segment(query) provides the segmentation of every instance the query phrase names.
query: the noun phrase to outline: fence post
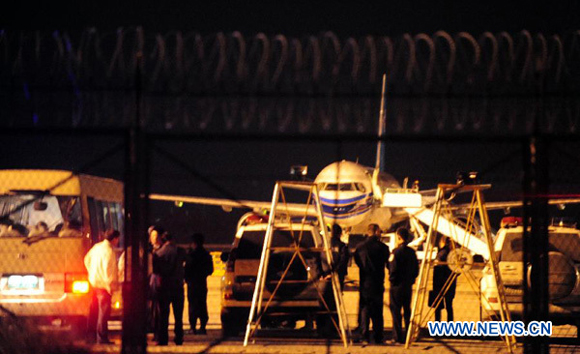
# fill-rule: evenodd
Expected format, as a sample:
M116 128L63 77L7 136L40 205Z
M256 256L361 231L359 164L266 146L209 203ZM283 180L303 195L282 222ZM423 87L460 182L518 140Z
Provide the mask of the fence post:
M548 154L548 145L546 139L535 134L531 137L525 140L524 153L524 232L523 245L524 255L523 259L524 309L524 320L527 324L531 321L544 321L548 320L549 296L548 269L548 226L549 222L548 207L549 165ZM533 337L527 335L524 339L524 353L544 354L549 352L549 337L541 336Z
M126 151L125 206L126 235L129 242L126 251L130 256L130 277L123 290L123 302L124 306L123 319L122 354L145 354L147 345L146 331L147 315L147 284L146 280L147 268L147 238L146 233L148 213L148 194L149 154L147 138L142 130L141 117L141 75L142 55L140 51L137 55L137 61L135 82L136 102L135 119L128 132L126 139L127 146Z

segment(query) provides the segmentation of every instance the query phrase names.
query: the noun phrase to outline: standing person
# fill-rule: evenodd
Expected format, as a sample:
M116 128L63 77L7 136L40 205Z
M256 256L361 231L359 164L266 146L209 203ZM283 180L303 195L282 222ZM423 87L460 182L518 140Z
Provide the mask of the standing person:
M333 272L337 273L339 281L340 291L343 291L345 278L348 270L348 264L350 256L348 247L345 243L341 241L342 229L338 224L333 224L331 230L330 247L333 261L330 265L324 252L322 258L325 261L319 265L322 277L327 284L324 288L323 298L329 310L334 312L336 309L336 305L333 292L331 278ZM318 316L316 321L318 333L324 337L329 338L336 333L332 320L327 316ZM305 328L312 328L312 316L307 316ZM338 323L338 315L332 315L335 323Z
M440 294L448 280L453 274L447 264L447 258L451 250L450 247L450 239L441 235L438 244L439 248L436 256L437 264L433 270L433 293L436 298L438 294ZM447 313L447 321L453 321L454 317L452 304L456 291L456 276L451 283L450 281L449 287L435 310L435 320L440 322L442 309L445 308Z
M207 277L211 275L214 271L212 258L208 251L204 248L204 236L200 233L194 233L192 236L193 245L186 262L185 267L185 278L187 285L187 289L189 309L189 320L192 334L206 334L206 326L208 321L207 298ZM196 325L199 318L200 324L200 328L196 331Z
M336 272L338 276L339 280L341 292L344 288L344 283L348 270L348 264L350 256L349 252L348 247L341 239L342 232L342 228L337 224L332 224L330 244L332 255L333 260L333 264L330 269L325 271L324 274L327 279L331 276L330 272Z
M411 311L410 307L412 292L412 287L418 274L418 262L415 251L406 245L411 241L411 235L407 228L399 228L396 232L396 247L390 258L389 270L390 290L390 307L393 323L393 339L390 343L404 343L406 331L409 327ZM404 310L405 332L403 332L402 325L402 315L401 310Z
M111 297L112 291L116 288L118 275L117 264L114 248L118 246L120 233L116 230L108 230L104 235L104 240L94 245L85 256L84 261L85 266L88 272L88 279L92 289L92 297L89 314L87 328L89 337L87 341L91 343L96 342L100 344L114 344L109 340L108 333L108 320L110 316L111 306Z
M166 232L161 236L163 245L153 253L153 273L160 276L158 295L160 316L158 324L157 339L158 345L168 345L168 330L170 309L170 305L172 306L174 315L174 332L175 334L174 341L176 345L183 345L183 322L184 290L183 284L184 280L183 265L185 260L184 251L174 243L171 234Z
M157 337L159 329L160 310L159 305L159 292L161 276L153 271L153 254L160 249L163 244L161 235L166 231L158 226L152 226L148 229L149 237L149 259L148 263L149 265L148 274L149 278L148 311L147 322L148 328L148 332L153 332L153 340L157 342Z
M370 224L368 228L369 237L361 244L356 249L354 257L359 270L360 277L359 294L360 318L360 329L362 333L362 338L363 344L368 344L370 338L369 333L369 326L370 320L372 320L374 339L376 344L383 344L383 338L384 323L383 316L383 305L385 274L385 270L388 266L388 262L390 253L388 246L381 242L379 237L380 233L380 227L376 224Z

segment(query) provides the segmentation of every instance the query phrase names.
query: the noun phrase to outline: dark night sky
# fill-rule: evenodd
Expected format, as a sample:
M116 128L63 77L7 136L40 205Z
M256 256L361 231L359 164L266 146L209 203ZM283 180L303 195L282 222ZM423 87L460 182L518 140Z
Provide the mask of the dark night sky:
M156 144L172 154L192 169L210 180L212 185L155 152L152 159L152 181L151 190L157 193L196 195L224 198L224 191L241 199L270 200L275 180L288 179L289 166L299 164L309 165L309 177L313 179L323 167L336 160L345 159L372 166L374 162L375 142L344 142L340 145L321 141L299 142L245 141L225 143L219 140L211 142L173 142ZM386 150L386 170L401 181L407 176L412 181L419 178L422 189L435 188L436 184L453 182L457 170L486 172L483 182L492 183L493 188L485 193L487 200L513 200L521 195L522 160L521 147L517 142L485 143L464 141L459 143L425 141L389 143ZM70 137L32 136L21 135L3 138L3 168L47 168L76 169L99 157L103 152L119 143L120 139L77 135ZM169 203L151 202L151 221L160 222L176 235L177 239L182 242L187 240L186 236L195 231L201 231L208 235L208 243L230 243L237 220L244 212L225 213L218 207L188 205L179 208ZM560 143L552 148L551 164L552 192L580 193L578 158L574 161L567 156L577 156L580 149L577 143ZM87 173L123 179L124 150L119 150L99 164L89 167ZM552 210L553 216L580 216L578 208L569 208L562 212ZM493 226L497 227L501 212L492 217Z
M14 29L67 30L71 32L93 26L103 31L125 26L142 25L146 31L194 30L202 33L239 31L249 34L260 32L298 36L330 30L342 37L353 35L393 35L444 30L451 33L465 31L473 33L527 30L546 34L566 32L580 27L580 2L576 0L535 2L491 1L383 1L379 2L349 1L182 1L74 1L66 6L44 1L34 4L19 1L15 10L0 13L0 28ZM168 149L208 176L223 188L242 198L270 200L274 180L287 178L289 165L308 163L312 179L327 163L344 158L370 165L374 163L375 143L346 143L341 147L328 143L276 144L274 149L268 142L241 143L169 144ZM490 199L503 199L514 196L521 185L521 160L517 145L483 145L475 142L470 144L392 144L387 147L387 170L401 181L405 176L422 180L424 188L434 187L437 182L452 181L457 170L490 170L489 180L499 186ZM4 168L76 168L100 152L95 146L107 146L111 141L79 137L64 139L15 137L9 142L3 141ZM159 219L174 226L180 237L193 231L201 231L211 234L209 242L229 242L239 213L226 214L213 207L187 206L183 208L153 205L153 219ZM187 173L157 157L154 163L153 188L156 192L177 193L223 197L220 193ZM571 184L577 189L578 172L556 153L554 176L562 180L564 190ZM122 152L94 169L92 173L122 178ZM507 164L497 164L508 156L512 156ZM568 151L578 151L575 146L565 146ZM39 152L47 152L45 157L39 159Z
M143 25L146 30L158 31L179 30L196 30L203 33L222 31L229 32L237 30L248 34L263 32L268 34L283 33L289 35L302 35L331 30L342 36L374 34L395 35L408 32L413 33L425 32L429 34L441 29L450 32L466 31L478 34L486 30L515 32L526 29L532 32L540 31L548 34L577 29L580 18L580 6L577 0L549 1L501 1L497 0L481 1L411 1L407 0L383 1L257 1L225 0L197 1L175 0L159 1L155 0L127 1L81 1L49 2L45 1L16 3L17 10L2 11L0 27L30 29L78 29L93 26L103 29L113 29L119 26Z

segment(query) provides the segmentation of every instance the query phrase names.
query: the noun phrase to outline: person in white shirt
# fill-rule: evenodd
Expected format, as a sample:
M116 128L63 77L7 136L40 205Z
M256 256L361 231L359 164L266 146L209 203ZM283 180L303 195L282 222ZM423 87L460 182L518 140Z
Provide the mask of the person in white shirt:
M115 255L114 248L118 246L120 233L116 230L108 230L104 235L104 240L94 245L89 251L83 260L88 272L88 279L92 289L92 299L90 307L87 330L89 335L88 342L92 342L96 341L101 344L112 344L108 337L108 320L110 316L111 306L111 294L117 285L118 277L117 261Z

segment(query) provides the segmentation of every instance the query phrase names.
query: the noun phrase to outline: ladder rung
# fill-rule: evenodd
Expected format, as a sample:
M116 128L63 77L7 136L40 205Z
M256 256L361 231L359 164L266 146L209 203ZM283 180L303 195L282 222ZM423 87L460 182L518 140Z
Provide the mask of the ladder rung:
M278 316L287 316L296 315L299 313L295 312L267 312L266 311L265 316L269 316L273 317ZM307 313L302 313L302 315L311 314L317 315L328 314L338 314L338 312L336 311L310 311Z
M317 252L321 252L325 250L322 248L308 248L300 247L296 248L296 247L289 246L287 247L270 247L269 250L272 251L297 251L304 252L308 251Z
M309 191L307 204L314 203L313 207L319 209L308 214L308 210L304 213L305 217L310 215L317 216L318 224L324 227L325 223L321 213L321 205L315 184L310 182L301 184L277 182L274 191L270 212L270 217L264 240L265 247L262 251L258 273L254 279L255 284L248 321L253 326L247 326L244 338L244 347L256 331L259 318L256 322L254 315L278 316L299 315L305 316L312 315L338 315L339 333L346 348L349 342L348 320L344 306L344 302L338 284L338 277L337 273L332 273L332 279L330 283L337 306L334 311L319 311L321 304L319 300L325 301L317 284L322 282L318 279L291 280L287 279L268 279L268 269L270 257L276 257L277 252L285 252L292 253L293 259L298 256L301 260L306 269L305 258L311 258L309 253L315 253L322 256L331 252L327 234L322 231L323 243L317 247L305 247L307 242L301 242L300 236L294 238L287 247L272 246L272 238L276 236L272 229L276 230L276 223L281 220L277 217L277 213L285 214L279 204L282 203L286 204L283 188L292 188L297 187L301 190ZM274 296L269 293L271 284L276 284L276 290L285 285L311 284L316 288L320 299L314 300L300 300L294 296L286 301L278 299L278 294L272 290ZM311 311L304 311L300 314L291 311L297 307L306 308ZM282 312L272 312L271 304L277 306ZM278 277L288 271L288 267L283 273L277 273ZM306 256L300 256L303 251ZM267 297L271 298L264 303ZM264 286L269 285L267 290Z
M288 280L284 279L282 282L283 286L285 284L307 284L313 282L313 280ZM277 280L273 280L268 282L269 284L276 285L281 281Z

